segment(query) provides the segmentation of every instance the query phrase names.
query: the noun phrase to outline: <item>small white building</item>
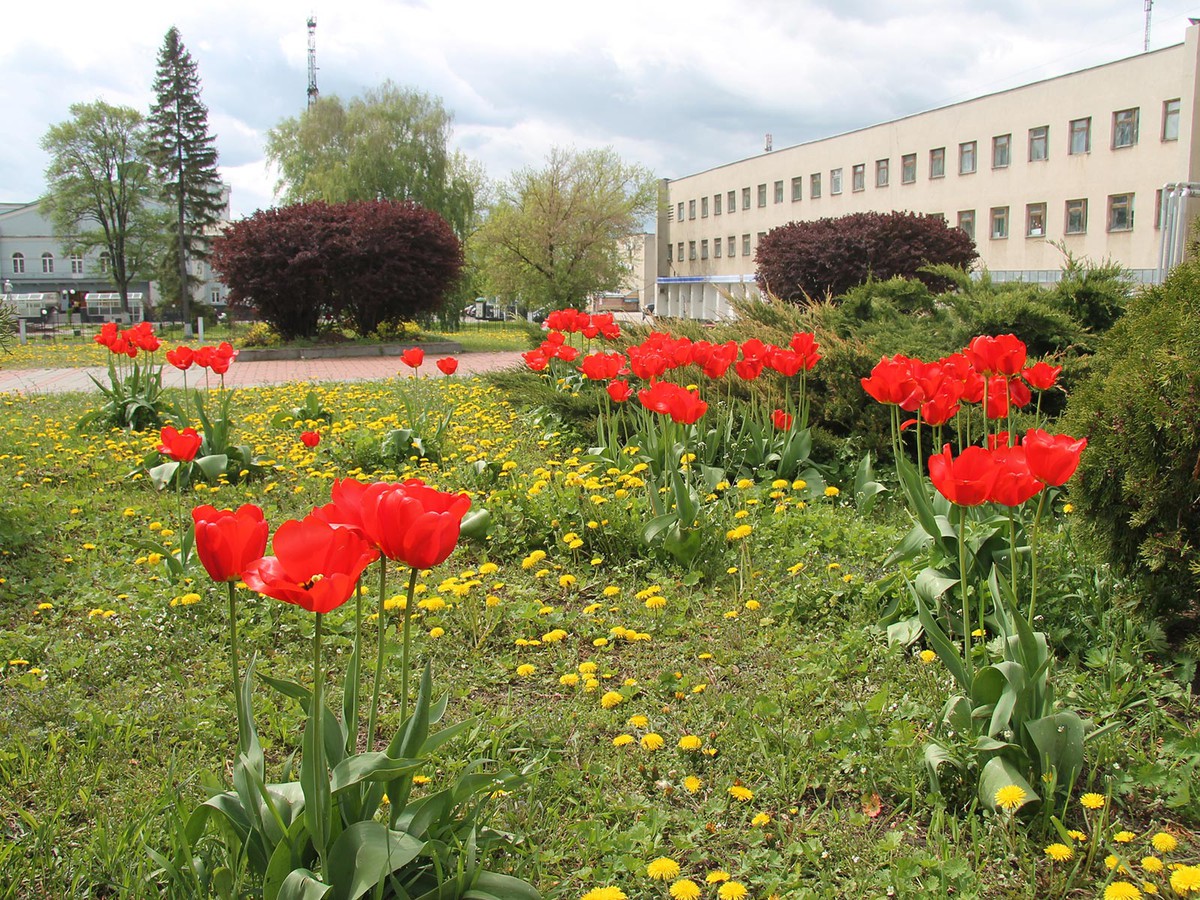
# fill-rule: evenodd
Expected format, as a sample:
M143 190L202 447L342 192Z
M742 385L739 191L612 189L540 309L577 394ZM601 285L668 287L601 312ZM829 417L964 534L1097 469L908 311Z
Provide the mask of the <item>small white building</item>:
M975 238L981 261L995 280L1055 281L1064 259L1057 242L1077 257L1121 262L1142 282L1158 282L1168 264L1178 261L1186 228L1199 208L1188 186L1200 181L1200 131L1197 127L1200 26L1192 25L1181 44L847 133L763 154L662 183L658 235L657 313L714 320L730 315L726 294L756 290L754 256L759 240L772 228L791 222L869 211L907 211L940 216Z

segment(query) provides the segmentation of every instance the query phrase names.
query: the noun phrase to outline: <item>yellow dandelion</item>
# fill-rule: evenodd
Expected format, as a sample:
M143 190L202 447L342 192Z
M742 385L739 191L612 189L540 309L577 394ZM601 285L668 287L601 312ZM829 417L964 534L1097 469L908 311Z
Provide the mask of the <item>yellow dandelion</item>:
M578 685L579 681L579 676L574 673L566 673L559 678L559 683L564 686L569 687L574 687Z
M1015 785L1008 785L999 789L995 792L994 799L995 804L1003 809L1011 811L1017 809L1025 802L1027 795L1026 791L1020 787Z
M840 490L834 486L827 486L824 491L824 495L831 498L836 497L840 494Z
M625 700L624 696L617 692L613 691L609 691L603 695L600 702L603 708L607 709L611 709L621 704Z
M652 752L661 749L664 745L664 739L657 733L651 732L644 735L641 739L640 743L643 750Z
M635 738L631 735L627 734L620 734L612 739L612 744L616 747L622 747L627 746L635 742Z
M1172 835L1166 832L1156 832L1151 839L1151 843L1158 852L1163 853L1169 853L1174 851L1178 845L1176 838Z
M727 872L719 869L710 871L706 876L706 883L710 885L719 884L729 881L731 875Z
M435 639L443 637L446 631L441 627L434 627L429 630L429 636Z
M1164 868L1163 862L1156 857L1150 856L1141 858L1140 863L1141 867L1147 872L1154 874L1162 872Z
M937 656L936 652L930 649L925 649L920 652L919 657L922 664L928 665L932 663L936 660Z
M741 802L747 802L752 799L754 795L752 790L740 784L735 784L728 789L728 793L735 799Z
M1106 801L1104 795L1098 793L1091 792L1083 794L1080 798L1081 805L1090 810L1098 810L1104 807Z
M1171 873L1170 884L1174 891L1181 896L1188 896L1194 893L1200 893L1200 867L1194 866L1180 866Z
M765 812L761 812L756 814L751 821L751 825L754 827L764 827L771 823L771 816Z
M647 609L655 610L664 608L666 606L667 602L666 598L660 595L655 595L648 598L644 601L644 604Z
M627 724L632 727L643 729L648 726L649 721L647 716L640 714L635 714L628 719Z
M701 895L701 888L695 882L688 879L683 879L672 883L669 889L669 893L673 900L697 900Z
M528 677L533 675L537 671L534 665L526 663L518 666L516 670L517 677Z
M648 864L646 872L651 879L662 881L666 881L677 877L680 872L680 866L673 860L666 857L659 857Z
M594 662L586 661L579 664L577 668L578 672L582 675L591 675L597 671L597 666Z
M1074 853L1073 849L1068 845L1061 843L1053 843L1044 848L1045 855L1057 862L1067 861L1073 857Z
M1130 883L1117 881L1110 884L1105 888L1104 895L1104 900L1138 900L1142 895L1141 891L1134 885Z
M1117 832L1114 836L1114 840L1119 843L1131 843L1136 837L1135 833L1125 830Z
M695 751L700 749L702 745L702 739L695 735L688 734L681 737L678 743L679 749L686 751Z
M720 900L742 900L747 896L748 892L745 886L738 882L734 881L729 881L721 886L717 895Z
M691 794L697 793L703 785L702 779L693 775L688 775L683 780L683 785L686 791Z

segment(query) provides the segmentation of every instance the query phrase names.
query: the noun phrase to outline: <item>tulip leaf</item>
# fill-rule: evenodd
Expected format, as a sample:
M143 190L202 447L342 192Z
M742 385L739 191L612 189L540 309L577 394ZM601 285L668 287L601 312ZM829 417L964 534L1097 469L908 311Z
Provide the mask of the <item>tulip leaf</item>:
M306 823L302 815L294 821L288 831L287 838L276 846L266 869L263 879L263 900L277 900L283 883L292 871L310 866L314 862L316 855L308 836Z
M216 483L221 475L225 473L228 466L228 457L224 454L213 454L197 458L194 462L209 483Z
M970 691L971 678L969 671L959 653L911 582L908 582L910 590L916 600L919 620L926 633L930 643L943 664L963 689Z
M328 897L333 888L319 881L313 872L305 868L298 868L289 873L281 885L277 896L279 900L321 900Z
M330 790L333 796L364 781L378 781L392 779L403 773L416 771L424 765L424 761L419 759L396 759L388 756L386 752L379 751L356 754L345 759L334 768L330 782Z
M390 830L381 823L374 821L363 821L349 826L338 838L331 848L328 867L330 880L333 884L331 900L356 900L375 888L391 874L412 862L425 849L425 844L408 834Z
M1023 774L1010 760L1003 756L995 756L988 760L980 774L978 789L979 800L993 812L997 810L996 793L1004 787L1016 787L1024 791L1025 798L1021 803L1020 808L1040 802L1040 798Z
M480 872L468 890L462 894L463 900L541 900L541 894L531 885L514 877L498 873Z
M464 537L471 539L482 540L493 530L493 519L489 509L479 509L469 513L463 518L460 529L460 534Z
M927 773L933 792L937 794L941 793L940 771L943 766L948 765L957 770L962 768L960 762L951 755L950 751L940 744L932 742L924 746L923 755Z
M1081 771L1084 760L1084 724L1075 711L1062 711L1025 723L1025 728L1042 758L1042 768L1047 772L1053 771L1058 785L1072 785Z
M169 461L149 469L148 474L152 484L156 490L161 491L165 489L171 482L180 466L180 463L173 461Z

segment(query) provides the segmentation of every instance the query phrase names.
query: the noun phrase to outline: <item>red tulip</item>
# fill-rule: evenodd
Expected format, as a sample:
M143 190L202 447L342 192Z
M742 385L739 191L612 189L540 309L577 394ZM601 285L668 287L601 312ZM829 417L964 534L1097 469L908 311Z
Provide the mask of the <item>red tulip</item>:
M1078 467L1081 454L1087 443L1087 438L1076 439L1067 435L1051 435L1040 429L1030 429L1022 442L1032 475L1049 485L1060 486L1070 479Z
M144 321L126 331L126 339L140 349L150 353L157 351L161 345L161 340L153 333L153 325L148 321Z
M870 377L860 379L862 386L867 393L881 403L900 406L904 410L911 412L916 410L923 399L920 389L912 374L912 360L900 353L891 358L883 357L873 369Z
M212 364L215 351L214 347L203 345L194 350L193 355L194 363L201 368L209 368Z
M192 510L196 551L205 569L215 582L228 582L238 579L249 564L261 558L265 551L268 534L268 525L259 506L244 504L235 511L224 509L219 510L210 505L199 506Z
M172 426L166 426L161 429L159 452L179 462L190 462L195 458L202 444L202 438L192 426L179 431Z
M951 502L961 506L976 506L988 501L998 471L991 452L979 446L970 446L956 459L951 455L950 445L946 444L940 454L931 455L928 460L929 475L936 489Z
M959 400L962 387L960 383L953 381L943 381L937 392L919 406L922 421L931 426L937 426L944 425L957 414L960 408Z
M460 532L461 521L470 507L469 495L442 492L426 486L416 478L402 483L378 483L369 486L363 494L362 503L363 526L367 537L388 559L399 560L416 569L429 569L443 562L455 548Z
M676 422L686 424L693 424L707 411L707 403L699 398L696 394L670 382L657 382L649 388L638 392L639 399L646 408L658 413L668 415Z
M632 396L633 390L628 383L622 380L611 381L605 388L611 400L617 403L624 403Z
M401 362L405 365L415 370L423 364L424 358L424 350L419 347L414 347L406 350L400 356Z
M669 413L673 421L683 424L693 424L707 412L707 403L694 392L685 390L681 390L671 402Z
M273 539L274 556L264 557L250 563L242 573L243 580L251 590L279 600L297 605L311 612L327 613L343 604L352 596L361 573L379 554L354 530L334 527L311 515L301 520L290 520L281 525Z
M319 432L313 431L306 431L301 433L300 438L305 447L310 448L314 448L320 443L320 436Z
M594 353L584 357L581 363L581 372L588 379L597 381L614 379L625 365L626 359L622 353Z
M165 356L168 363L174 367L182 371L188 370L194 364L194 353L191 347L184 345L180 345L166 352Z
M111 321L103 324L99 332L93 339L93 341L111 350L114 343L117 340L119 332L117 323Z
M362 500L368 486L352 477L334 481L331 491L331 502L313 510L312 515L334 527L343 527L355 530L361 534L365 534L362 517Z
M996 466L996 476L989 499L994 502L1013 507L1021 505L1034 496L1044 487L1043 483L1033 476L1030 470L1025 451L1019 447L1005 447L994 452L992 456Z
M530 370L537 372L545 370L549 363L549 359L539 348L522 353L522 356Z
M452 375L457 371L458 365L458 360L453 357L445 357L437 360L436 365L439 370L448 376Z
M231 363L235 360L238 354L228 342L222 341L212 352L209 366L214 374L224 375L230 367Z
M763 357L748 357L738 361L734 365L735 371L739 378L745 381L752 381L757 379L762 373L765 364Z
M775 409L772 414L772 421L775 429L782 431L788 430L792 427L793 421L793 417L782 409Z
M1010 407L1008 385L1008 379L1001 375L995 375L987 379L986 402L986 415L988 419L995 420L1007 417Z
M803 368L807 371L812 370L822 357L818 351L820 346L816 341L814 333L796 332L788 345L803 360Z
M964 352L975 368L982 373L1014 376L1020 373L1025 364L1027 356L1026 345L1012 333L994 337L984 335L973 338Z
M1022 372L1022 376L1030 387L1045 391L1055 386L1058 376L1062 370L1063 366L1052 366L1042 360Z

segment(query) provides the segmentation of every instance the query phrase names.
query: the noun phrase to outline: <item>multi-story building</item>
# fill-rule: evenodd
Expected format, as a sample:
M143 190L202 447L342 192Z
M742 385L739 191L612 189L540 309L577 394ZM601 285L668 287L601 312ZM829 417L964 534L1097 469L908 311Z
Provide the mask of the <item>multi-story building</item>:
M59 298L56 311L64 312L71 306L77 309L84 298L93 314L105 319L119 314L120 305L110 274L110 261L107 253L99 249L85 254L68 249L69 241L56 234L40 200L27 203L0 203L0 283L22 317L36 317L55 297ZM201 283L193 296L210 305L223 307L227 292L204 259L194 259L189 262L194 275ZM130 284L130 317L138 321L160 301L156 283L141 277ZM222 221L228 221L230 189L224 185Z
M714 319L729 315L728 295L754 290L755 252L759 241L770 229L793 221L842 216L853 212L903 210L942 217L975 239L982 264L995 280L1054 281L1059 275L1065 249L1078 258L1119 261L1141 282L1159 281L1170 262L1177 261L1185 225L1200 208L1191 198L1193 182L1200 182L1200 131L1197 127L1200 26L1192 25L1181 44L843 134L760 155L662 183L658 233L657 311L661 315Z

